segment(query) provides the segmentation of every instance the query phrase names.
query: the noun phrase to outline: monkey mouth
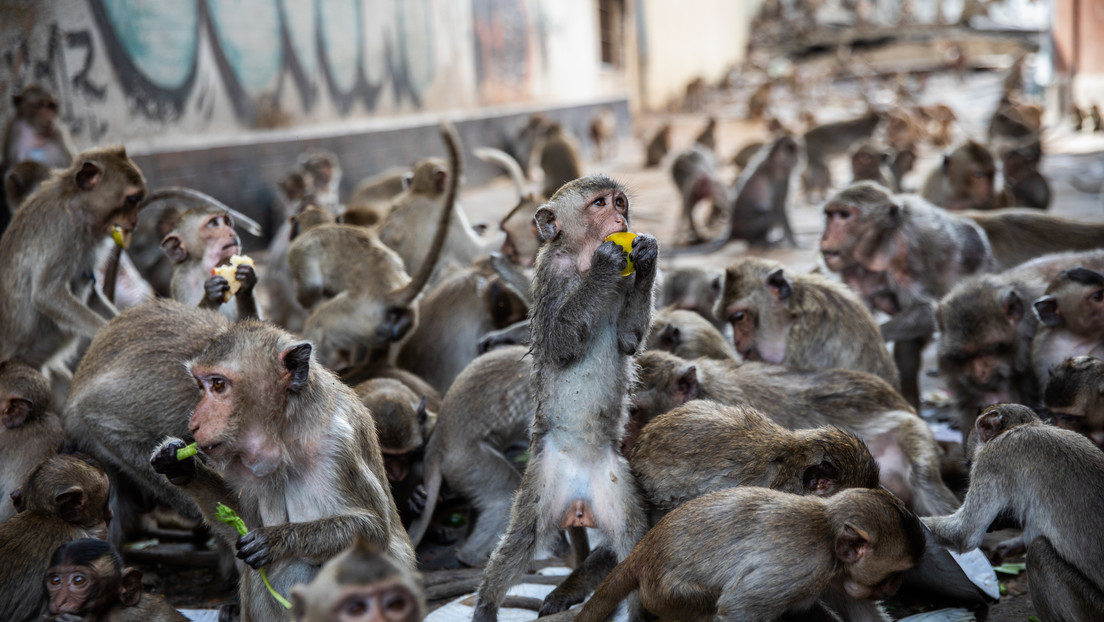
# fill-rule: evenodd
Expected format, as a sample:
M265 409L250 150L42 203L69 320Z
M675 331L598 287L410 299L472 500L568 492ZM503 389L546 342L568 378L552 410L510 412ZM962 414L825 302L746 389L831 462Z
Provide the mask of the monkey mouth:
M217 442L207 445L201 446L203 453L207 454L211 454L221 448L225 444L222 442Z
M837 271L842 264L842 255L840 251L822 249L821 253L825 263L830 270Z

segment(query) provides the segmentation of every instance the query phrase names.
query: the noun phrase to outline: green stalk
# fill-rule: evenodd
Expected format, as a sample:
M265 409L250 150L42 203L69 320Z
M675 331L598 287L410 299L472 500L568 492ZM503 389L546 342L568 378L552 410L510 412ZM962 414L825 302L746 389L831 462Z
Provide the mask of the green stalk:
M176 460L181 461L196 455L198 451L197 443L193 442L193 443L177 450L176 455Z
M220 502L216 508L216 514L220 521L232 526L237 530L240 535L245 535L249 531L244 522L236 513L233 509ZM259 569L260 575L264 584L272 596L284 607L290 609L292 605L283 596L278 593L268 580L266 573L264 569Z

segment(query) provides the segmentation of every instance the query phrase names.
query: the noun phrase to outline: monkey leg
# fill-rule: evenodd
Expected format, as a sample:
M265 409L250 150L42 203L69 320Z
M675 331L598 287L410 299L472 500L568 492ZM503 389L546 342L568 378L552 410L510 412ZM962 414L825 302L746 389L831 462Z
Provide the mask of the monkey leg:
M516 583L526 569L542 539L547 537L553 527L552 523L559 518L558 508L545 507L540 495L539 467L531 461L530 466L523 477L512 506L510 521L507 531L489 558L477 595L477 602L472 622L493 622L497 620L498 609L508 589Z
M581 566L577 566L545 599L539 612L541 617L566 610L584 600L601 582L617 564L616 554L608 547L602 546L592 551Z
M1093 585L1084 575L1060 556L1046 537L1036 537L1029 546L1027 555L1028 571L1028 584L1032 602L1041 619L1045 621L1082 622L1104 619L1104 593L1099 586ZM1088 563L1099 563L1098 559Z
M920 402L919 375L921 371L923 350L927 342L926 338L902 340L894 342L893 355L900 375L901 395L915 408L919 408Z

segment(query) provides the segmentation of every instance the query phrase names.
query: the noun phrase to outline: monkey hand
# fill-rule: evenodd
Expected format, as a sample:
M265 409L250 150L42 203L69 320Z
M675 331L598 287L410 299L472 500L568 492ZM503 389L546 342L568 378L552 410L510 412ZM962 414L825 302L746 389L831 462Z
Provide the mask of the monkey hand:
M410 495L408 502L409 509L416 515L420 515L424 512L428 498L428 494L424 483L417 485Z
M165 475L170 482L177 486L183 486L189 484L194 478L196 474L196 468L195 457L189 457L178 461L177 451L187 446L183 440L170 438L162 442L154 451L150 459L150 464L156 472Z
M235 277L241 285L238 295L250 295L252 292L257 282L257 277L253 265L246 263L242 263L237 266L235 273Z
M657 241L654 236L647 234L639 234L634 238L632 250L629 255L629 258L635 266L637 272L644 276L653 275L655 271L656 263L659 254Z
M602 274L608 273L613 276L619 276L621 272L625 270L628 264L628 259L626 254L620 245L612 241L605 241L597 247L593 254L592 261L592 271L597 270Z
M274 556L271 543L263 528L256 528L240 537L236 545L237 557L253 568L258 569L272 562Z
M209 308L217 308L222 304L230 299L231 295L231 287L229 281L222 276L215 276L209 278L204 284L204 299L201 306Z

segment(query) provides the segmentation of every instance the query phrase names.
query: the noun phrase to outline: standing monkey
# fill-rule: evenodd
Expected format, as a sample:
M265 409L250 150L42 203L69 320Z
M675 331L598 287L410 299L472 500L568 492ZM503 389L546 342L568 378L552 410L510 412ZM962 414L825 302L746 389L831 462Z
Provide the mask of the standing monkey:
M629 199L622 185L604 176L591 176L567 183L534 216L541 237L546 243L537 258L531 309L533 368L531 386L537 405L531 429L530 462L514 501L509 528L491 556L479 591L474 620L481 622L497 619L497 610L507 590L524 571L537 546L558 529L570 529L578 553L584 526L603 530L619 560L626 557L647 527L632 476L619 448L628 417L625 399L634 374L631 360L647 333L651 317L658 244L650 234L637 235L629 255L636 272L622 278L621 273L626 267L626 252L605 237L630 228Z
M1100 535L1100 518L1104 513L1104 453L1082 435L1050 426L1039 421L1027 407L1016 404L993 404L981 412L975 424L979 445L973 454L969 488L962 506L952 515L923 519L938 542L961 552L979 546L990 524L1006 511L1023 526L1027 554L1029 594L1042 621L1104 620L1104 542Z
M127 236L136 226L139 208L146 193L146 184L141 172L120 146L82 152L74 165L44 183L19 211L0 241L0 265L4 266L0 283L0 361L17 355L33 367L42 367L57 355L64 356L79 337L92 337L108 321L89 306L89 294L113 316L115 310L93 287L93 274L103 245L110 242L114 228L119 228Z

